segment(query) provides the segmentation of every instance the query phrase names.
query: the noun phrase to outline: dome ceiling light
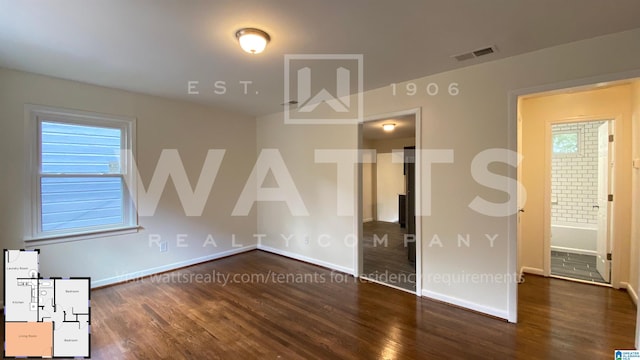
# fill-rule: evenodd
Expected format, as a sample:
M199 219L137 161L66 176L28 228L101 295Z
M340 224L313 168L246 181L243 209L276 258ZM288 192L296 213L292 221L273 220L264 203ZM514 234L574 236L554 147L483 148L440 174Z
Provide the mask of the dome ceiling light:
M242 49L246 52L252 54L258 54L262 52L270 40L270 36L265 32L259 29L253 28L243 28L238 30L235 35Z
M395 123L387 123L382 125L383 129L383 130L388 132L393 131L396 125Z

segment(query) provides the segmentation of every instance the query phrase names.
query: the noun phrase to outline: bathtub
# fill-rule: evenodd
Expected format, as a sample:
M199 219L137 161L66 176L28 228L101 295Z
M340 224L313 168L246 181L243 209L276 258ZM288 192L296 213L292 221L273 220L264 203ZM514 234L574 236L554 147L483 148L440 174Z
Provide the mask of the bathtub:
M551 250L575 253L589 255L596 255L597 251L597 235L598 229L596 224L572 223L559 223L551 225Z

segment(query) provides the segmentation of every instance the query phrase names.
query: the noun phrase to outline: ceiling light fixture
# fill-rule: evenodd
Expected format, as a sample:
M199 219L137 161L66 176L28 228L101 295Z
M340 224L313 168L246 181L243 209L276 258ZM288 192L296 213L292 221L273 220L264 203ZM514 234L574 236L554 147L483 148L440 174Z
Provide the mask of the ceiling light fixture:
M382 125L384 131L390 132L388 131L393 131L396 125L395 123L387 123Z
M270 40L270 36L265 32L259 29L253 28L244 28L237 31L235 35L241 47L245 52L253 54L257 54L262 52L265 48L267 44Z

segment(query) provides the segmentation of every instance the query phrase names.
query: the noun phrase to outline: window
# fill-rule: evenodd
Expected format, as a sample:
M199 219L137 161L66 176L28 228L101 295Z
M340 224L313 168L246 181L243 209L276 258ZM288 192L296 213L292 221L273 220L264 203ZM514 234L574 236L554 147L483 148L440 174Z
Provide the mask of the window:
M136 119L28 105L26 110L28 125L27 173L28 185L27 193L31 205L26 214L26 240L75 238L110 232L119 232L136 229L135 208L133 202L135 192L126 185L135 183L132 178L133 144Z
M553 153L558 155L575 154L579 153L580 148L579 137L579 133L576 131L572 132L561 132L553 133L552 137L553 147Z

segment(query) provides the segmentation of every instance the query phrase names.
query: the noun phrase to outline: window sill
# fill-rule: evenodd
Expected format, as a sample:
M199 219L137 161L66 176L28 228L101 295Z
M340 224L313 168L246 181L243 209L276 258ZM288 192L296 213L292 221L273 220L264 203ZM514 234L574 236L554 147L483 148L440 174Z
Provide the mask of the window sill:
M130 226L112 229L98 230L91 232L85 232L74 234L65 234L44 236L36 238L25 238L24 240L26 249L37 247L36 246L57 244L69 242L79 241L112 236L136 233L143 227L137 225L135 226Z

